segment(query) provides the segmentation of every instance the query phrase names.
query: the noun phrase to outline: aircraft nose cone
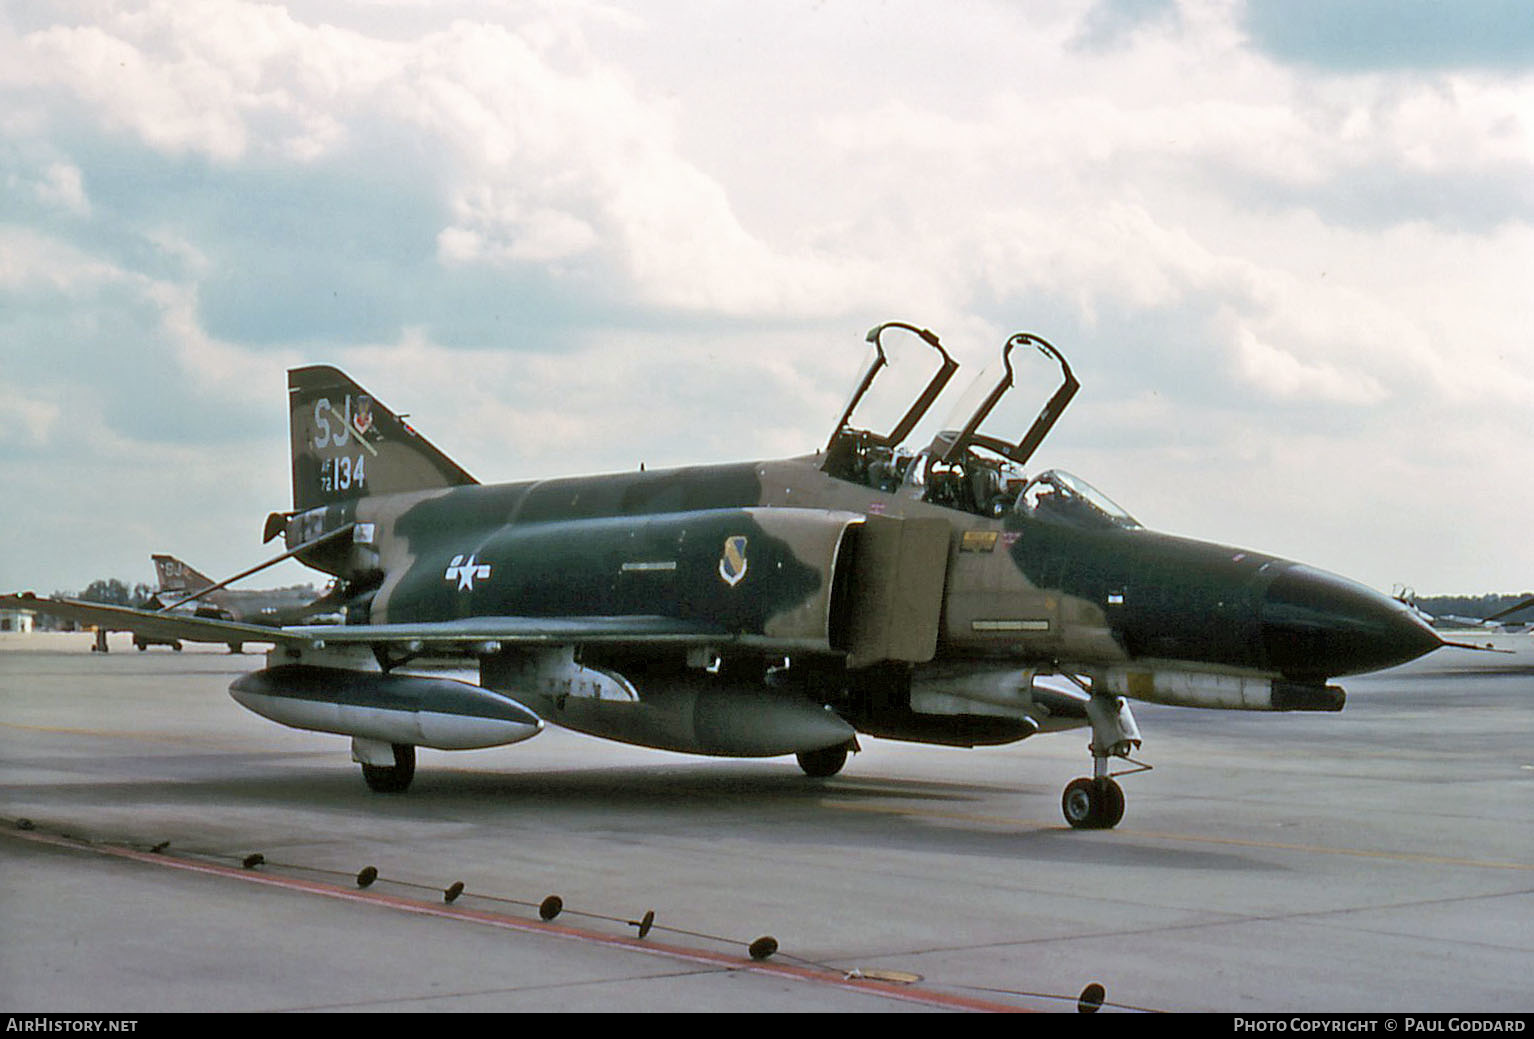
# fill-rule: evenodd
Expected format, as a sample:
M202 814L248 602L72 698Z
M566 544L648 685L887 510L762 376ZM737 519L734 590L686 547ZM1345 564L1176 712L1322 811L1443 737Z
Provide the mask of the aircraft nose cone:
M1326 678L1378 670L1410 661L1440 646L1443 642L1424 621L1402 604L1371 589L1317 569L1297 564L1278 576L1267 589L1262 605L1262 632L1269 665L1292 679Z

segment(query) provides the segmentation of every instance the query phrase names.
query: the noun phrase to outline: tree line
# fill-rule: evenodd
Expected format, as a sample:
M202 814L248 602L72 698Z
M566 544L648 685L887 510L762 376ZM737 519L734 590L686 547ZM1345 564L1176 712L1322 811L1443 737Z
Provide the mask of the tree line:
M1452 616L1479 619L1484 619L1508 609L1534 595L1531 591L1518 594L1494 594L1451 596L1423 596L1415 599L1415 604L1426 613L1436 616ZM1507 618L1513 620L1522 619L1527 611L1520 611L1519 616Z

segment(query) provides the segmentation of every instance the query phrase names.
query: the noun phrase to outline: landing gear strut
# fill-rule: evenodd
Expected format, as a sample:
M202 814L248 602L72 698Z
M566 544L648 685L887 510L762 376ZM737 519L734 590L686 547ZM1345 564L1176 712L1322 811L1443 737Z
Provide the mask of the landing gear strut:
M391 744L393 765L371 764L366 761L360 762L364 779L369 789L379 793L403 793L412 782L415 770L415 746L407 744Z
M1089 748L1093 758L1093 776L1075 779L1067 785L1062 797L1062 813L1072 829L1112 829L1123 819L1126 795L1108 771L1110 757L1121 758L1140 767L1130 771L1144 771L1151 767L1134 761L1129 755L1142 744L1139 732L1125 699L1106 692L1101 681L1086 683L1072 675L1072 680L1089 695L1084 708L1092 727L1093 738Z

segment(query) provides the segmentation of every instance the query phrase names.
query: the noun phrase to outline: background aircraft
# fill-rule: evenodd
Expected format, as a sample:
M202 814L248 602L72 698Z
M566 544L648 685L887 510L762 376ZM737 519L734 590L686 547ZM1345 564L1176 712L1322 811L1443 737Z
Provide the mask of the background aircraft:
M1406 605L1434 628L1450 630L1486 630L1508 632L1517 632L1529 629L1530 618L1514 620L1514 616L1534 608L1534 596L1483 617L1462 615L1445 612L1430 613L1425 609L1412 588L1399 585L1392 593L1394 598Z
M724 756L796 755L804 772L823 777L839 771L859 734L957 746L1007 743L1058 730L1089 728L1093 773L1067 785L1061 807L1073 828L1113 827L1124 814L1124 794L1109 767L1142 745L1126 697L1199 708L1340 711L1345 695L1330 679L1400 664L1447 643L1400 602L1341 578L1262 553L1153 533L1077 476L1024 469L1079 387L1065 359L1046 340L1021 332L1006 341L998 367L922 450L906 444L958 368L932 332L895 322L869 332L870 359L824 450L802 458L484 486L341 371L318 365L289 372L293 509L267 517L266 540L284 536L290 556L333 576L344 625L270 628L268 667L235 680L230 693L243 705L285 725L349 735L370 787L398 792L413 780L416 745L448 749L505 744L536 735L545 721L602 737L669 750ZM1059 366L1063 382L1019 438L1007 419L1017 361L1036 352ZM214 642L258 629L240 622L90 607L91 614ZM472 666L468 682L420 670L431 660ZM79 615L84 604L31 599L32 608Z
M165 554L153 554L151 558L157 574L158 590L150 607L168 612L273 627L302 623L336 623L340 617L326 615L335 608L310 585L264 590L236 590L223 587L227 582L216 583L176 557ZM152 645L165 645L179 651L182 647L180 638L154 637L135 630L133 643L141 652ZM105 633L109 630L134 630L133 628L113 629L98 626L97 651L106 651ZM228 641L231 652L243 652L243 638Z
M153 554L152 559L158 580L160 607L165 610L186 609L198 616L276 627L307 622L315 623L336 608L333 600L319 594L312 585L298 585L274 589L250 590L216 586L215 582L178 558L167 554Z

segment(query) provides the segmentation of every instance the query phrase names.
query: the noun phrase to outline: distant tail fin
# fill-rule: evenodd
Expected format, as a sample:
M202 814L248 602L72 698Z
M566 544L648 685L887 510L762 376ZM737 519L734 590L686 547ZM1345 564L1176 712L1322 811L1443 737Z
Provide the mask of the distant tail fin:
M312 366L289 370L290 424L294 510L299 511L373 495L474 484L479 482L338 369L328 366Z
M152 557L158 580L160 592L180 596L193 594L213 584L212 580L175 557L164 554L154 554Z

